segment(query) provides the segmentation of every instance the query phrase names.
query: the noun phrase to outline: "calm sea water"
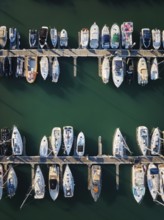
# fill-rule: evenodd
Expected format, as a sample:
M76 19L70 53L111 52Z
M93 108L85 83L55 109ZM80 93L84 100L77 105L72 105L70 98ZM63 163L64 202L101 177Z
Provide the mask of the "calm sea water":
M112 80L106 85L102 84L101 79L98 75L97 63L97 59L85 58L78 58L78 74L76 78L73 77L73 63L71 58L60 58L59 61L61 65L61 76L58 84L52 84L49 78L45 83L39 75L35 84L29 85L24 79L6 78L0 79L0 128L6 126L10 127L15 123L19 128L22 135L26 136L27 144L27 155L37 155L39 150L39 144L43 135L49 136L53 127L58 126L70 125L74 126L76 135L81 130L85 133L87 145L86 153L92 155L97 155L97 140L99 135L102 135L103 145L103 154L112 154L112 139L115 128L119 126L126 137L127 143L136 156L140 153L135 140L135 130L138 125L146 125L151 129L158 126L164 131L164 119L163 115L164 95L164 66L160 65L160 73L161 79L155 82L150 82L146 87L139 87L135 81L130 87L125 82L119 90L114 87ZM147 217L150 220L163 218L164 208L153 203L148 191L141 205L137 205L133 198L131 191L131 166L121 166L120 173L120 189L117 193L115 189L115 166L103 166L103 183L101 196L97 203L94 203L89 191L87 189L87 166L71 166L72 171L75 179L75 196L71 199L64 199L62 190L59 197L55 203L49 198L48 190L44 200L40 201L35 201L31 196L23 209L19 211L20 206L30 185L30 167L26 166L17 166L15 168L18 175L19 184L16 196L10 200L6 194L0 202L0 215L2 220L17 219L59 219L79 220L88 219L110 219L115 220L124 219L145 220ZM162 0L138 0L133 3L129 0L120 1L96 0L9 0L4 1L0 0L0 24L9 27L16 26L20 32L22 43L21 47L24 48L28 46L28 28L39 28L43 25L51 27L55 26L59 30L66 28L69 34L69 43L70 47L77 48L77 33L81 28L85 27L89 28L94 21L101 27L105 24L111 25L116 21L119 25L124 21L134 21L134 40L139 40L139 32L142 27L158 28L164 29L163 19L162 19L164 4ZM47 186L48 167L43 166L43 168Z

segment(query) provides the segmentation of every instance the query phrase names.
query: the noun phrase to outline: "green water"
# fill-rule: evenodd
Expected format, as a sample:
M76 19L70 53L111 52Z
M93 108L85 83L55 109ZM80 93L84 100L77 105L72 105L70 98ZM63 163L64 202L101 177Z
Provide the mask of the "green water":
M140 153L135 140L135 128L142 124L147 126L151 129L158 126L164 131L163 103L164 105L164 91L163 66L160 64L160 71L161 79L155 82L150 82L147 86L143 87L138 86L136 82L130 86L125 83L118 89L115 88L111 79L108 85L104 85L98 75L97 63L97 59L85 58L82 59L78 58L78 71L76 79L73 76L73 63L71 58L59 58L61 69L61 76L58 84L51 83L50 79L44 82L39 75L35 84L31 85L26 83L25 79L6 78L0 79L0 128L7 126L11 127L14 123L18 126L22 134L26 136L27 144L27 155L37 155L39 150L39 144L43 135L49 136L53 127L56 126L73 125L76 134L81 130L85 133L87 146L86 153L92 155L97 155L97 139L100 134L103 139L103 154L112 154L112 139L115 128L120 127L126 138L128 144L135 155ZM59 197L55 203L49 198L48 189L44 201L35 201L31 196L21 211L18 210L30 185L30 167L26 166L17 166L15 168L18 175L19 184L16 196L11 200L7 198L6 193L0 203L0 218L4 220L15 219L17 220L22 219L67 219L72 220L97 219L109 219L116 220L123 219L145 220L146 218L150 220L163 218L164 211L163 207L154 204L147 189L146 195L141 205L137 205L133 198L131 191L131 166L121 166L120 173L120 189L117 193L115 189L115 166L103 166L103 183L101 196L97 203L94 203L89 191L87 189L87 166L71 166L72 171L75 179L75 196L71 199L64 199L62 190ZM17 27L22 37L22 49L28 46L28 29L32 27L39 29L42 25L46 25L50 27L56 26L58 30L65 28L68 30L70 47L77 48L77 33L81 28L85 27L89 28L94 21L101 27L105 24L111 25L116 21L119 25L124 21L133 21L135 29L134 36L135 40L139 39L139 30L143 27L157 28L164 29L162 16L163 12L164 4L162 0L150 0L136 1L133 3L129 0L120 1L94 0L12 0L0 0L0 23L8 27L13 26ZM43 166L43 168L47 186L48 167Z

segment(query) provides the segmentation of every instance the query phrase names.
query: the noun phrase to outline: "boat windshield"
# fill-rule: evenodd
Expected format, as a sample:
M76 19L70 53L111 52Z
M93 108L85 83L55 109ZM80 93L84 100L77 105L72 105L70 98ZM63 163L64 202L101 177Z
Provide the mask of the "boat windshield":
M50 187L52 190L56 189L57 184L57 180L55 179L51 179L50 182Z
M150 174L155 175L153 174L158 174L159 172L158 168L151 168L150 170Z
M113 43L118 42L119 42L119 34L115 33L113 36L112 41Z
M107 42L108 44L109 40L109 35L103 35L102 40L105 44Z
M119 73L117 74L121 73L120 70L121 72L122 66L122 61L120 60L116 60L115 63L115 69L116 73Z
M78 152L83 152L83 145L79 145L78 148Z

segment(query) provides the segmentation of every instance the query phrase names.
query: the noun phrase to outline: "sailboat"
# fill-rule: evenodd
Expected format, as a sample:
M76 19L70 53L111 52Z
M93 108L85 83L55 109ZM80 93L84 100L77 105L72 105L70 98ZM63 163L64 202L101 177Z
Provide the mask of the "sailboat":
M59 167L55 165L51 165L49 168L49 192L52 199L54 201L56 200L59 194Z
M50 35L52 46L55 48L57 45L58 37L57 30L54 26L54 28L51 28L50 31Z
M158 165L159 173L159 190L162 201L164 202L164 164L160 164Z
M122 57L117 56L113 58L112 63L112 75L113 81L115 85L117 88L120 87L120 86L122 83L124 79L124 66Z
M101 45L103 49L109 49L110 45L110 36L109 27L106 25L104 25L101 32Z
M38 31L34 29L29 29L29 42L30 48L32 48L36 47L38 42L37 43L38 37Z
M61 146L62 138L61 128L59 127L55 127L52 129L51 136L51 145L54 156L57 156L59 152Z
M159 155L161 151L161 136L159 128L158 127L154 129L152 134L150 146L151 150L151 155Z
M43 199L45 194L45 181L41 170L39 165L38 164L35 172L34 183L34 194L35 192L34 198L37 199Z
M0 48L2 48L2 49L6 46L7 40L7 30L6 26L0 26Z
M95 21L94 24L91 26L90 31L90 48L95 49L97 49L99 45L99 28L97 24L96 23Z
M62 29L60 33L60 47L67 47L68 45L68 34L66 30L64 29Z
M76 152L77 155L79 156L83 156L85 151L85 137L83 132L80 132L77 137Z
M11 198L15 195L18 183L17 176L12 166L10 164L10 166L7 177L7 192L9 197Z
M149 147L149 141L150 143L149 136L149 132L147 127L145 126L139 126L138 128L137 126L136 133L136 137L138 145L139 146L141 151L144 156L148 155L147 154L147 151Z
M142 57L142 58L139 59L137 68L138 76L138 84L141 85L146 85L148 82L148 70L147 66L146 59Z
M40 157L47 157L48 155L48 138L46 136L42 136L44 137L42 138L40 144L40 148L39 153Z
M153 29L152 32L152 41L154 49L158 50L160 48L161 44L161 31L158 29Z
M37 70L38 66L37 61L37 56L32 56L30 57L26 57L25 60L25 73L26 79L28 83L34 83L35 79L36 81L37 73L38 73Z
M60 72L60 68L59 63L57 57L54 57L54 59L52 63L52 82L53 82L57 83L59 78Z
M112 25L111 30L111 48L113 49L117 49L119 47L120 43L120 28L119 27L116 23Z
M106 57L104 57L102 64L102 80L104 84L107 84L109 82L110 70L110 66L109 59Z
M3 167L1 163L0 165L0 201L2 199L3 191Z
M49 65L48 58L45 56L43 56L40 61L40 70L42 78L45 80L47 79L49 71Z
M148 188L153 199L154 200L156 200L158 194L159 188L159 171L157 167L157 166L152 163L150 164L149 164L147 172L147 180Z
M102 173L101 166L99 165L92 165L91 170L91 177L90 188L91 194L95 202L97 201L100 195L102 186Z
M12 154L18 156L22 155L23 151L23 143L22 138L18 129L14 124L12 132L11 140Z
M74 184L75 186L74 182L74 179L71 171L68 165L66 165L66 166L63 177L63 188L64 196L65 198L69 198L74 196Z
M150 79L153 80L157 80L159 78L159 74L158 65L157 58L154 58L152 61L151 65L150 74Z
M87 28L83 28L80 33L80 44L81 48L87 48L88 47L89 39L89 30Z
M132 38L133 26L133 22L125 22L121 25L122 39L122 48L123 46L126 50L127 49L131 48L133 43Z
M73 143L74 138L74 134L73 127L71 126L64 126L63 129L63 133L64 147L66 154L69 155L71 151Z

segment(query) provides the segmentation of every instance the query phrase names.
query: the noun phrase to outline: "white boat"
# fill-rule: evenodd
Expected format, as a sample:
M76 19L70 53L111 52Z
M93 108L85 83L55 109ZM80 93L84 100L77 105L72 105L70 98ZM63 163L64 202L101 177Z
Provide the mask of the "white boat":
M91 170L91 177L90 188L91 194L95 202L97 201L101 193L102 183L102 173L101 166L99 165L92 165Z
M45 194L45 181L41 170L39 165L37 165L37 166L34 179L34 194L35 192L34 198L37 199L43 199Z
M61 128L59 127L55 127L52 129L51 136L51 145L54 156L57 156L59 152L61 146L62 138Z
M39 153L40 157L47 157L48 155L48 138L46 136L42 136L44 137L41 139L40 145L40 149Z
M110 70L110 66L109 59L106 57L104 57L102 64L102 80L104 84L107 84L109 82Z
M147 66L146 59L142 57L142 58L139 59L137 68L138 76L138 84L141 85L146 85L148 82L148 70Z
M59 78L60 72L60 68L59 63L57 57L54 57L54 59L52 63L52 82L53 82L57 83Z
M80 44L81 48L87 48L89 43L89 30L87 28L83 28L80 33Z
M2 199L3 191L3 167L1 163L0 165L0 201Z
M2 49L6 46L7 40L7 30L6 26L0 26L0 48L2 48Z
M119 128L117 128L114 134L113 141L113 156L118 157L122 157L126 156L126 152L127 146L126 142Z
M136 203L141 203L142 200L145 194L146 189L145 186L145 177L146 167L142 164L136 164L138 165L133 165L132 170L132 189L133 195L135 199L138 202Z
M15 195L18 183L17 176L12 166L10 164L10 166L7 177L7 183L6 181L7 185L7 191L8 195L10 198L14 196Z
M149 28L142 28L141 31L142 43L144 47L145 48L149 48L151 43L151 32Z
M56 200L59 194L59 167L55 165L51 165L49 168L49 192L52 199L54 201Z
M158 29L153 29L152 32L152 41L154 49L158 50L160 48L161 44L161 31Z
M164 29L162 32L162 45L164 49Z
M150 74L150 79L153 80L157 80L159 78L159 74L158 65L157 58L154 58L151 65Z
M159 192L162 200L164 203L164 164L160 164L158 165L159 173Z
M68 45L68 34L66 30L64 29L62 29L60 33L60 47L67 47Z
M66 198L73 197L74 195L74 184L75 186L74 181L74 179L71 171L68 165L66 165L66 166L63 177L63 187L64 197Z
M112 63L112 75L113 81L115 85L117 88L120 87L120 86L122 83L124 79L124 66L122 57L119 57L117 56L113 58Z
M63 133L64 147L66 154L69 155L71 151L73 143L74 138L74 134L73 127L71 126L67 126L63 127Z
M136 137L138 145L139 146L141 151L144 156L147 155L147 151L149 148L149 141L150 143L149 136L149 132L147 127L145 126L139 126L138 128L137 126L136 133Z
M154 129L152 134L150 146L151 150L151 155L159 155L161 151L161 136L159 128L158 127Z
M104 25L101 32L101 45L103 49L109 49L110 45L110 36L109 27L106 25Z
M45 56L43 56L40 61L40 71L42 76L45 81L48 76L49 70L49 65L48 58Z
M149 164L147 171L147 180L148 188L153 199L154 200L156 200L158 194L159 188L159 171L156 165L155 165L151 163L152 164Z
M125 47L123 48L128 49L132 47L133 43L132 38L133 26L133 22L125 22L121 25L122 39L122 47Z
M119 27L116 23L112 25L111 30L111 48L113 49L117 49L119 47L120 43L120 28Z
M57 30L56 28L51 28L50 30L50 34L51 42L54 48L57 46L58 37Z
M18 156L18 155L22 155L23 151L23 143L22 138L18 129L14 124L11 137L11 144L12 150L12 154Z
M99 28L97 24L96 23L95 21L94 24L91 26L90 31L90 48L95 49L97 49L99 45Z
M77 137L76 152L77 155L79 156L83 156L85 151L85 137L83 132L80 132Z

